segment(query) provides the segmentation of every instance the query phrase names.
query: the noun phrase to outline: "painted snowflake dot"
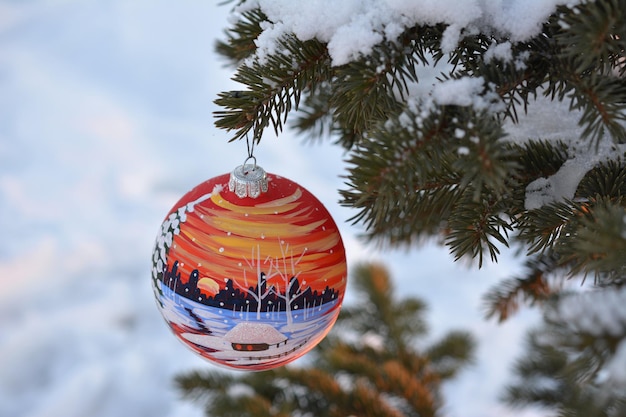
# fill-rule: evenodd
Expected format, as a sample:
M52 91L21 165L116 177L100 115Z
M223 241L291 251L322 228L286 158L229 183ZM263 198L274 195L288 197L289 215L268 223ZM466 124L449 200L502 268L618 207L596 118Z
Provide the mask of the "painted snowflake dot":
M329 331L338 316L346 285L347 271L344 247L337 226L326 209L310 192L290 180L268 173L263 190L254 190L254 197L235 187L229 188L229 173L206 181L184 195L165 218L157 238L153 254L152 282L158 307L172 331L184 344L203 357L226 367L251 370L264 370L283 365L303 355L315 346Z

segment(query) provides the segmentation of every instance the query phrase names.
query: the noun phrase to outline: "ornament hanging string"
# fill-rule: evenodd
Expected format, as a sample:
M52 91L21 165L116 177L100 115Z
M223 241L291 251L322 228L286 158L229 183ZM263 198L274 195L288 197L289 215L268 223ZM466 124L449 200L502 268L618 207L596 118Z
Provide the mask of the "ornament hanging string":
M244 162L243 166L246 167L247 162L251 160L253 161L253 166L251 171L255 171L257 167L257 163L256 158L254 155L254 147L257 140L255 137L251 141L250 138L246 133L246 139L247 151L248 155L245 161ZM249 171L245 171L246 176L247 175Z

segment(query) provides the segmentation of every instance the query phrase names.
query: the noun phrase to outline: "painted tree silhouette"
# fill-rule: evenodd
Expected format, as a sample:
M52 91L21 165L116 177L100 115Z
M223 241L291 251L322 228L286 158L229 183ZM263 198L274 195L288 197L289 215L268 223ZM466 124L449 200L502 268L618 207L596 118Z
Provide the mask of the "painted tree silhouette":
M261 262L260 245L256 245L256 250L252 246L251 259L245 259L247 267L256 275L257 283L255 287L254 286L255 292L248 284L246 271L245 267L243 270L244 284L242 286L239 282L235 281L235 285L252 297L257 303L256 313L257 313L256 317L259 321L261 317L262 302L273 290L267 286L267 278L265 273L261 269Z
M271 290L277 297L285 301L288 326L293 324L292 307L292 303L304 294L301 286L297 278L301 274L297 266L306 252L306 250L301 253L297 259L294 257L294 253L290 249L289 244L279 239L281 254L282 259L276 258L268 258L267 262L269 263L267 280L271 279L275 277L279 277L284 291L281 291L281 283L272 285Z

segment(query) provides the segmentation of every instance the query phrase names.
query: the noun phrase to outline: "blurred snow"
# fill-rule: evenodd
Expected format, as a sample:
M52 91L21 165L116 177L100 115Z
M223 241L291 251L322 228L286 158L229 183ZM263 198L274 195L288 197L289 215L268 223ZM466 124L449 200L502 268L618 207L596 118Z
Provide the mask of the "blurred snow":
M3 237L0 246L0 417L33 417L202 416L201 408L180 399L172 384L173 375L190 369L210 367L171 336L155 305L150 285L150 260L153 242L164 216L179 197L202 180L228 172L245 160L245 144L227 142L229 136L213 127L213 100L219 91L231 89L230 73L212 52L213 43L227 25L227 9L209 1L121 0L100 1L90 0L7 0L0 2L0 222ZM345 222L353 213L337 204L343 174L342 150L328 144L304 145L288 131L279 138L267 136L255 151L258 161L266 170L284 175L306 187L326 205L342 229L350 263L372 259L384 260L391 269L399 292L418 295L429 302L433 337L453 328L469 328L481 339L476 364L446 388L446 415L453 417L496 417L523 414L506 410L496 401L512 360L519 352L524 328L537 317L528 312L501 326L483 320L480 297L491 284L518 271L511 253L480 271L454 262L444 249L430 244L408 252L380 252L357 239L358 229ZM348 294L348 303L358 301Z

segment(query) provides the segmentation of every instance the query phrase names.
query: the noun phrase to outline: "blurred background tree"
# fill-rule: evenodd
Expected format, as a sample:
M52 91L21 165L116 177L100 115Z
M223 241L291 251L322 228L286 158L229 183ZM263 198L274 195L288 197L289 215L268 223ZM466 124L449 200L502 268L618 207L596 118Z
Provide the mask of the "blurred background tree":
M340 191L343 204L356 210L352 221L364 227L364 239L389 247L407 246L431 237L448 247L454 259L473 258L479 268L486 261L497 261L501 248L515 246L526 261L527 271L523 276L507 278L485 295L486 315L501 321L510 318L522 304L540 306L546 314L544 326L530 340L528 357L520 362L517 372L526 389L512 388L507 393L509 403L521 405L537 402L561 415L571 415L572 404L587 404L605 415L624 415L619 406L626 396L626 321L624 317L626 270L626 0L595 0L556 6L534 36L519 42L492 28L461 30L455 47L443 43L451 28L447 23L417 24L391 36L386 32L370 52L335 66L326 43L315 38L302 40L289 32L278 38L271 53L258 57L256 40L272 23L259 5L242 8L216 49L237 69L233 78L243 88L221 93L215 102L224 109L216 113L216 125L233 133L232 140L245 138L259 143L266 127L280 133L293 112L292 126L305 137L329 137L346 150L345 188ZM537 115L559 106L577 127L559 134L547 131L559 120L529 120L536 128L532 135L513 129L528 113ZM332 357L349 360L352 355L336 356L355 348L330 339L319 352L318 376L327 379ZM533 378L536 370L580 397L560 397ZM343 399L364 387L356 377L351 385L334 384ZM390 334L376 333L385 337L385 346L398 354L406 343ZM393 314L398 326L407 326L410 315ZM558 337L537 341L536 336L558 329ZM291 369L275 373L288 382ZM416 86L425 87L429 94L415 94ZM255 375L242 378L254 387ZM589 308L572 308L572 300ZM418 370L410 364L402 362L403 369ZM384 379L384 367L373 379ZM596 299L612 301L592 304Z
M471 362L475 345L470 334L460 331L450 332L430 345L426 345L427 327L424 316L426 307L423 301L413 297L397 298L391 277L383 266L378 264L364 264L356 267L351 277L358 302L343 307L337 323L327 338L305 357L302 363L256 373L237 373L208 370L191 372L178 377L176 382L183 394L204 404L206 415L211 417L308 416L330 417L335 416L426 417L439 416L444 402L441 392L441 384L450 379Z

